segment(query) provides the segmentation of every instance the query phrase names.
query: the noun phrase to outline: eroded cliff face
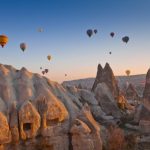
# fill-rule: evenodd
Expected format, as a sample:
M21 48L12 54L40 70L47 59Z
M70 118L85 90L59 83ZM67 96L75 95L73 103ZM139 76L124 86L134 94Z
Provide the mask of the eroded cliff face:
M78 150L85 150L85 147L83 147L83 143L87 144L87 149L92 150L101 150L102 146L100 134L100 127L94 119L87 104L83 104L79 101L78 97L73 95L67 90L57 83L49 80L48 79L37 74L34 74L23 68L21 70L17 70L11 66L1 64L0 67L0 133L0 149L11 150L26 150L24 149L33 150L67 150L71 149ZM80 94L84 95L84 91Z
M99 83L105 83L108 87L112 93L112 94L116 100L117 96L118 98L119 92L119 88L116 80L112 70L109 64L107 63L106 63L104 68L101 68L103 67L99 64L97 69L97 73L94 84L93 83L92 91L94 91Z
M144 90L143 95L144 98L150 101L150 69L149 69L146 75L146 81Z
M139 100L139 97L137 92L134 86L132 86L134 85L130 83L125 92L125 95L127 99L132 100Z

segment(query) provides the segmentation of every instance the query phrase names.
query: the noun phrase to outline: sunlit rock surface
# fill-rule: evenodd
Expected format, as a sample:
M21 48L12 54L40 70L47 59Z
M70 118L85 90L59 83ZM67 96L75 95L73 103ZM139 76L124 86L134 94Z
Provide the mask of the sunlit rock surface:
M86 150L82 143L85 143L86 148L90 150L101 150L102 145L101 141L100 132L100 127L94 119L91 113L90 108L94 108L98 103L94 96L91 92L75 89L77 88L69 89L65 88L61 85L37 74L31 73L25 68L18 70L11 66L5 65L0 64L0 149L11 150L26 150L24 149L33 150L69 150L73 149L77 150ZM92 104L89 107L87 103ZM98 110L102 112L101 108ZM84 109L84 105L86 106Z

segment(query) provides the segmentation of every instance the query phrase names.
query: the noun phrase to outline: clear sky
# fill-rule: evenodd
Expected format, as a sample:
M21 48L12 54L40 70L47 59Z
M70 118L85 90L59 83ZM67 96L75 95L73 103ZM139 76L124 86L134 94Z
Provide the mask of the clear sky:
M109 62L116 76L117 75L124 75L125 69L130 69L132 74L146 73L150 65L150 0L0 0L0 34L6 34L9 38L9 42L4 48L0 48L0 63L12 65L17 68L25 67L29 70L33 72L41 73L40 66L50 69L49 72L46 76L53 80L60 82L64 80L69 80L90 77L94 77L96 73L97 65L99 62L104 66L105 62ZM97 34L90 39L86 34L86 30L90 28L99 30ZM19 46L21 42L27 43L28 47L24 53L20 50ZM130 41L126 44L121 41L121 38L126 35L130 37ZM108 35L112 31L116 33L116 37L112 38ZM49 53L53 57L50 63L46 58ZM45 30L41 33L36 31L41 27ZM113 55L108 55L110 50ZM68 75L66 78L64 74Z

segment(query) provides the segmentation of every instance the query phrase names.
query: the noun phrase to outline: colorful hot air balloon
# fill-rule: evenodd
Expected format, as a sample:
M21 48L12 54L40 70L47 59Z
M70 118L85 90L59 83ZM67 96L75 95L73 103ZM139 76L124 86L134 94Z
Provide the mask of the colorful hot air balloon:
M21 50L24 52L27 47L26 43L21 43L20 46Z
M129 39L129 37L128 36L124 36L122 39L123 42L128 43Z
M90 38L93 34L93 33L92 29L88 29L87 32L87 34Z
M113 32L111 32L110 35L112 37L114 37L115 33Z
M50 62L51 59L51 56L49 55L48 54L47 58Z
M0 44L2 47L2 48L6 45L8 41L8 37L4 35L0 35Z
M98 32L98 30L96 29L94 29L94 33L97 34Z
M130 70L126 70L125 72L127 76L129 76L131 72Z
M45 69L45 73L48 73L48 69Z

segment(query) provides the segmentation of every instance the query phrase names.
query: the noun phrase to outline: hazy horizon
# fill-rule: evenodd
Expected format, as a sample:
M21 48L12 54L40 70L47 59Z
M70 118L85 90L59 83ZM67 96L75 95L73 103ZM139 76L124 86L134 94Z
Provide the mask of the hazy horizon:
M0 47L0 63L11 65L17 68L25 67L29 70L33 72L41 73L40 67L49 68L49 73L45 76L52 80L60 82L67 80L73 80L83 78L95 77L98 63L101 63L103 67L107 61L109 63L115 75L125 75L125 69L131 69L131 75L136 74L146 74L146 73L150 66L149 52L150 46L150 30L148 30L150 23L150 1L144 0L128 0L124 1L116 0L113 1L109 0L64 0L41 0L28 0L24 1L16 0L0 0L1 5L0 14L1 12L0 35L4 34L8 36L9 40L8 44L3 48ZM97 34L90 38L86 34L86 30L91 28L99 30ZM25 52L21 51L19 46L21 42L25 42L29 46ZM130 41L126 44L121 41L122 37L126 35L130 37ZM49 62L46 57L50 54L53 59ZM109 37L110 32L115 32L114 38ZM38 28L43 28L44 32L37 32ZM109 51L111 51L112 55L109 55Z

